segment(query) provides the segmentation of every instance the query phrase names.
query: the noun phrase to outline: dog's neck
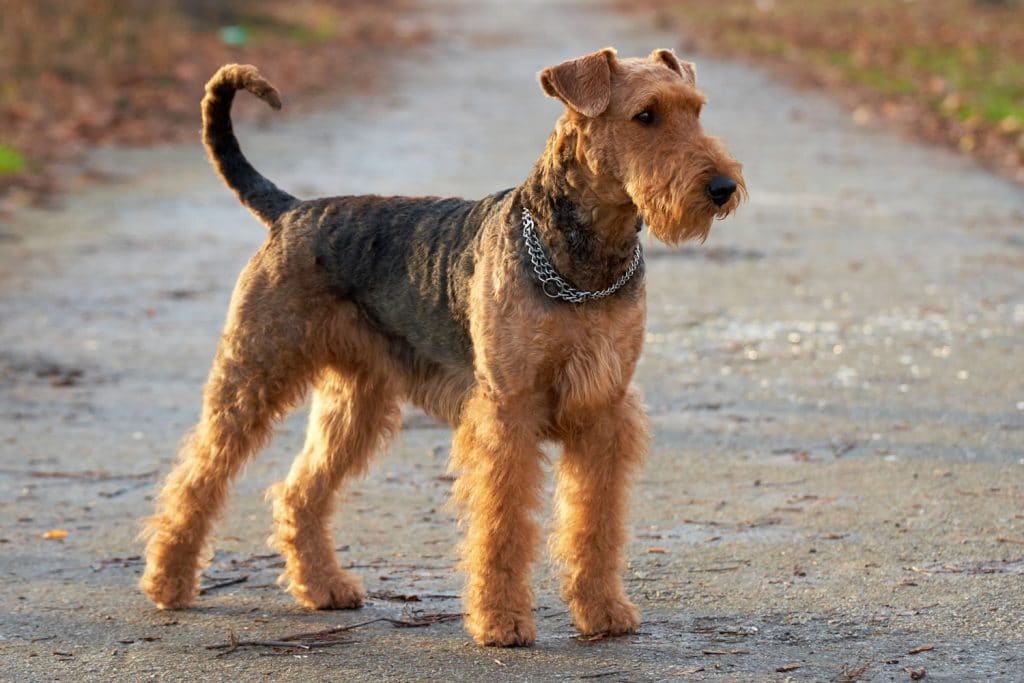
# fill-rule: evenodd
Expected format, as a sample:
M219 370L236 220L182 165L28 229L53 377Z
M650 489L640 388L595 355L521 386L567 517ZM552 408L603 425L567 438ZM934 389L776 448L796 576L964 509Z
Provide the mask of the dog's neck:
M521 203L533 213L537 232L553 266L561 276L580 289L593 291L607 287L622 275L634 254L641 222L636 208L620 185L602 187L596 176L578 156L579 133L563 118L549 138L545 151L520 189Z

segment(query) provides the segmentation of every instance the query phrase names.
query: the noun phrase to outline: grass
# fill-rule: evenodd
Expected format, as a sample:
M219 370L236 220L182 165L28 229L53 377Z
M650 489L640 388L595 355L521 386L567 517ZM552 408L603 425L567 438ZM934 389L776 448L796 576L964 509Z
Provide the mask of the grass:
M799 80L834 91L857 108L871 107L880 117L902 118L905 129L915 128L927 139L945 142L975 154L1024 183L1024 8L1019 0L789 0L653 0L663 19L683 30L699 50L751 59L795 75Z
M74 175L75 162L86 147L105 144L138 145L194 140L203 83L220 65L231 61L259 64L267 76L284 87L290 106L295 104L297 96L369 88L382 60L373 56L381 50L419 44L427 38L426 30L402 21L405 0L379 0L370 4L353 0L79 0L11 0L0 12L0 202L14 195L26 195L28 201L43 200L59 185L60 175Z
M16 150L10 147L4 145L0 145L0 175L13 174L20 172L25 169L27 163L25 157Z

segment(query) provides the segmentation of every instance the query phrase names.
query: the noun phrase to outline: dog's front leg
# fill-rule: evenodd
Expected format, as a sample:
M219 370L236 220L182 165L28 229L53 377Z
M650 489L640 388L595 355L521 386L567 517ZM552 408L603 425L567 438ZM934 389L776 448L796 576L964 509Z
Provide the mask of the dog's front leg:
M620 574L624 564L623 549L626 539L625 517L632 474L642 459L648 444L646 419L638 392L631 390L617 403L585 418L564 436L564 452L557 469L556 526L552 544L555 555L564 564L563 593L578 631L586 635L602 634L615 635L634 632L640 624L639 612L625 595Z
M452 469L459 474L452 494L460 506L466 534L462 550L462 567L468 573L464 599L467 612L466 628L478 644L504 646L531 645L536 636L533 614L534 595L530 583L530 567L535 558L540 534L535 515L539 507L543 456L539 446L538 411L526 400L497 401L479 392L466 404L453 444Z

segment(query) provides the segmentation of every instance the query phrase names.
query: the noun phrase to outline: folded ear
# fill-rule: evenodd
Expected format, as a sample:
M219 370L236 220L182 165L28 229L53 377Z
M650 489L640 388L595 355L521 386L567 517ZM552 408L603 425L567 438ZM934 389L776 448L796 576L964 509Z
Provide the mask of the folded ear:
M607 109L611 95L611 73L616 64L616 51L612 48L607 48L545 69L539 73L540 84L546 94L560 100L570 108L588 117L597 117Z
M663 49L657 49L652 52L648 59L655 61L659 61L680 75L692 85L696 86L696 67L692 62L684 61L680 61L671 50Z

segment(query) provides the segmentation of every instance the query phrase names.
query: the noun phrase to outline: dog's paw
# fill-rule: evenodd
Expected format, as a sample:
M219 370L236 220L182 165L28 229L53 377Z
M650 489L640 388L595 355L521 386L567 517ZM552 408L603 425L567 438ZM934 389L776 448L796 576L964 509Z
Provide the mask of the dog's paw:
M288 584L287 589L299 603L308 608L318 610L353 609L362 607L365 596L365 592L361 580L357 575L345 572L325 577L311 577L304 580L297 580L285 574L281 579Z
M165 610L174 610L187 608L194 602L199 592L198 579L193 575L182 577L171 577L155 569L150 565L148 565L139 583L140 590L151 599L158 609Z
M588 604L581 601L573 601L570 605L576 628L583 636L595 636L599 635L614 636L630 634L636 632L641 622L638 609L625 596L594 604Z
M466 628L477 644L487 646L509 647L532 646L536 640L536 629L532 614L517 614L505 612L472 615L466 619Z

